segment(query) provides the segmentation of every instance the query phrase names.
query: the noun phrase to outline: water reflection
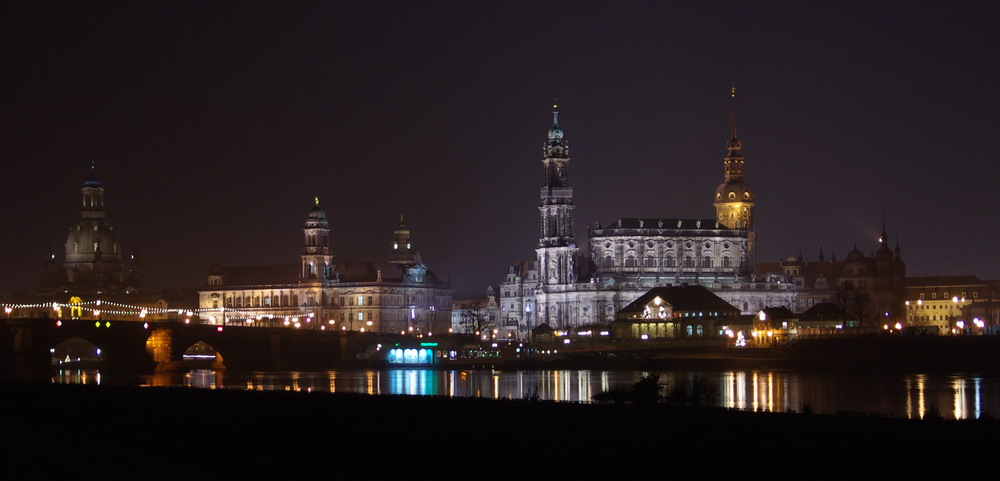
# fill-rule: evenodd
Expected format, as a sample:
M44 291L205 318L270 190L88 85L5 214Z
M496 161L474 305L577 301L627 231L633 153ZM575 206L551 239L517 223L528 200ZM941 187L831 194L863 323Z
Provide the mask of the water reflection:
M730 370L717 372L671 371L658 373L664 394L673 402L697 403L741 410L790 411L810 410L819 413L847 412L920 418L937 417L964 419L1000 414L1000 378L961 374L938 376L919 374L887 376L882 375L814 373L774 370ZM595 394L613 389L626 389L650 372L634 371L551 370L539 371L439 370L411 368L407 369L388 369L336 370L317 372L234 373L204 369L180 373L163 373L135 378L109 379L98 371L81 369L57 371L52 381L58 383L157 386L183 386L214 389L227 387L236 389L334 392L525 399L530 398L570 402L590 402Z

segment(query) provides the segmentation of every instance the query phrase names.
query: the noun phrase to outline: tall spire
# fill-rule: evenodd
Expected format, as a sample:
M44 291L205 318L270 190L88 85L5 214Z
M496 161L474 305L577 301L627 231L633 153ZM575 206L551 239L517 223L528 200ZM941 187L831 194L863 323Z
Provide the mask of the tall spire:
M97 176L96 171L96 161L92 160L88 175L84 182L84 186L98 187L102 186L102 183Z
M736 119L736 89L734 85L730 88L731 102L731 137L727 143L727 148L729 151L729 156L732 157L739 156L738 152L742 149L742 142L737 138Z
M884 211L883 213L882 226L882 230L881 235L878 241L884 245L887 245L888 239L888 235L886 229L886 217Z
M553 129L558 129L558 103L556 98L554 98L553 103Z

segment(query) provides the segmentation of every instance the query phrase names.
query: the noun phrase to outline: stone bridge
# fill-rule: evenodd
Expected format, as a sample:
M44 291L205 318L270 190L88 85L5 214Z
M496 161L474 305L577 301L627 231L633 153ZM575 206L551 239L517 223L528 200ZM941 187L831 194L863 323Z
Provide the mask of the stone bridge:
M0 326L0 379L24 379L47 380L53 374L51 350L66 340L82 339L99 348L103 359L101 371L110 374L149 374L174 371L185 371L193 367L193 363L184 359L183 353L199 341L207 344L217 352L213 368L243 371L317 369L332 368L356 357L378 343L398 342L397 337L373 333L250 327L186 324L179 322L155 322L103 321L72 319L34 319L5 319Z

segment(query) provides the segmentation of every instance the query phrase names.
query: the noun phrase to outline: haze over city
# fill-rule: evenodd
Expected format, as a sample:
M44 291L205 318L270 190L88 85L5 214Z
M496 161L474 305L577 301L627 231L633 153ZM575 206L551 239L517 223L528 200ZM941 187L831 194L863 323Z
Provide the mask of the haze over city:
M712 194L720 181L730 126L730 85L737 85L737 122L746 162L746 177L757 195L758 262L824 249L841 257L854 246L870 254L885 218L891 242L900 241L909 274L977 273L982 278L1000 278L993 245L1000 232L991 153L1000 142L998 6L994 3L756 4L720 2L679 5L656 2L595 3L569 2L483 4L387 2L295 4L144 3L109 6L17 2L5 6L0 35L4 48L2 156L4 160L0 221L6 231L0 293L35 288L45 257L62 251L68 227L79 218L79 189L93 161L107 190L106 209L127 253L139 246L149 283L155 288L200 286L210 265L297 263L304 219L316 195L330 218L334 260L384 259L400 212L413 231L415 245L431 268L452 280L456 295L498 284L510 263L533 258L538 236L538 188L542 185L541 150L555 97L571 151L577 240L585 244L587 223L609 224L620 217L713 218Z

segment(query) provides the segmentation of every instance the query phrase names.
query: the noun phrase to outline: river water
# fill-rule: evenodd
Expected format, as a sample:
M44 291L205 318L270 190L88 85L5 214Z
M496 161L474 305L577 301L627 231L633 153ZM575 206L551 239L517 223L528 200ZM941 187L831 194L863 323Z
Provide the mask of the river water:
M787 370L724 370L720 371L669 371L656 373L664 393L672 402L751 410L873 414L907 418L942 417L946 419L963 419L1000 416L1000 377L974 374L873 374L806 372ZM195 370L182 374L169 374L111 379L97 371L76 370L58 371L52 382L68 383L217 388L411 395L431 395L521 399L530 398L569 402L591 402L597 393L618 388L626 388L650 373L641 371L567 370L511 371L472 370L403 369L346 369L312 372L297 371L236 373Z

